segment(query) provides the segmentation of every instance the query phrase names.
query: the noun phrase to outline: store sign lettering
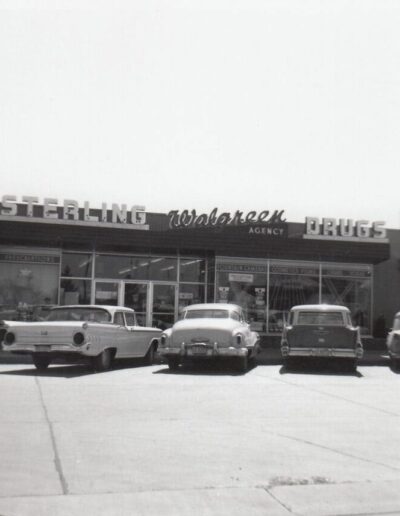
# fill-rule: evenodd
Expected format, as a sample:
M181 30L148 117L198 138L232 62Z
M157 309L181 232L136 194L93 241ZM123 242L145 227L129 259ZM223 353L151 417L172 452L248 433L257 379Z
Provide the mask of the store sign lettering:
M324 237L341 239L339 238L359 238L386 239L387 233L385 226L385 222L381 221L375 221L371 222L367 220L360 220L354 221L350 219L322 218L321 220L316 217L306 217L306 236L317 237L324 238Z
M3 195L0 207L0 215L8 217L22 217L28 219L46 219L50 222L59 221L57 222L73 221L77 223L89 223L97 225L104 224L116 224L141 226L145 230L146 218L145 207L134 205L128 209L127 204L112 204L110 210L107 203L102 203L101 208L97 209L90 207L89 201L85 201L81 207L76 200L68 199L59 204L57 198L44 198L42 204L39 203L39 198L31 196L23 196L20 203L18 203L17 197L12 195Z
M184 227L188 228L199 227L214 227L232 225L257 224L277 224L285 222L284 214L284 210L276 210L272 212L267 210L262 211L258 213L255 211L250 211L247 213L237 210L233 215L228 212L223 212L218 215L218 208L214 208L209 214L203 213L198 215L195 209L190 211L186 209L181 212L174 210L168 213L170 229Z
M270 236L284 236L285 232L286 231L282 228L278 227L257 226L255 227L250 227L249 230L249 234L265 235Z

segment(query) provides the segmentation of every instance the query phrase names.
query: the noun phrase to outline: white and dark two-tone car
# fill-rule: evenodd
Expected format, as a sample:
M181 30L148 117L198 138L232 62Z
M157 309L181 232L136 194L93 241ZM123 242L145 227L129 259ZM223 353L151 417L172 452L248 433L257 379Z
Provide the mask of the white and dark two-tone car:
M248 367L248 361L256 356L259 351L259 334L250 330L250 326L246 321L241 307L233 304L210 303L208 304L196 304L185 307L178 322L162 333L158 350L160 355L166 358L170 369L175 370L187 358L198 360L222 358L230 358L235 360L237 369L242 372L246 371Z
M392 366L396 369L400 369L400 312L397 312L394 318L393 325L387 336L386 342L389 355L391 360Z
M320 304L322 305L300 305L292 307L283 331L281 342L281 353L286 365L290 365L296 357L333 357L340 358L345 365L351 370L355 369L358 359L363 356L363 349L359 327L353 327L350 310L344 306Z
M117 306L83 305L53 307L44 321L36 322L3 321L3 326L6 330L3 341L3 350L16 354L31 355L35 366L40 370L46 369L51 362L56 359L65 362L75 362L83 360L90 363L96 371L101 371L109 369L114 358L144 358L147 363L153 363L154 354L158 346L161 330L154 328L138 326L135 311L129 308Z

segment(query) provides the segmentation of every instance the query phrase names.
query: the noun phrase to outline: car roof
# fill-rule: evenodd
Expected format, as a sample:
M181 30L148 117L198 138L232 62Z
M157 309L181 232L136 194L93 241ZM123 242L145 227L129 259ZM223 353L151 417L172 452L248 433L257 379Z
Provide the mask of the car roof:
M319 304L311 304L309 305L297 305L292 307L290 311L328 311L326 312L333 311L337 311L350 312L350 310L346 307L342 305Z
M122 311L134 313L134 310L130 308L121 306L109 305L60 305L58 306L53 306L52 309L61 309L70 308L74 309L78 308L99 309L103 309L113 313L117 311Z
M184 308L184 310L191 310L212 309L232 310L236 310L238 311L242 310L240 306L235 304L229 303L200 303L202 304L197 304L189 305Z

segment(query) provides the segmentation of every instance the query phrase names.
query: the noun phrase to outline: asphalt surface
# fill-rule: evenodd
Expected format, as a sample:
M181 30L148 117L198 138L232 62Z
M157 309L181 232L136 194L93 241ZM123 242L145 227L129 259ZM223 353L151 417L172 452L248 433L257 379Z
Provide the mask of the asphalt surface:
M244 374L235 373L226 365L192 367L172 374L162 362L146 368L134 363L118 363L112 371L95 375L83 366L51 366L47 372L39 373L28 363L20 364L4 359L0 367L0 516L34 516L217 515L296 515L301 516L400 515L400 374L390 368L386 357L378 354L362 362L355 373L344 372L339 367L318 363L288 371L275 361L261 358L260 364Z

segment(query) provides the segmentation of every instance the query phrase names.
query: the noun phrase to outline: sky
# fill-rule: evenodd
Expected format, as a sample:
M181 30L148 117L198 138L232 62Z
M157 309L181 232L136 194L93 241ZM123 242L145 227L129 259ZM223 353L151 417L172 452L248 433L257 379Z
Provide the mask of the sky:
M0 0L0 152L1 182L0 195L32 196L78 200L100 208L101 202L144 205L149 212L194 209L199 213L218 207L221 211L284 210L288 221L304 221L306 216L343 218L387 221L387 227L400 228L400 2L387 0L203 0L193 1L53 0Z

